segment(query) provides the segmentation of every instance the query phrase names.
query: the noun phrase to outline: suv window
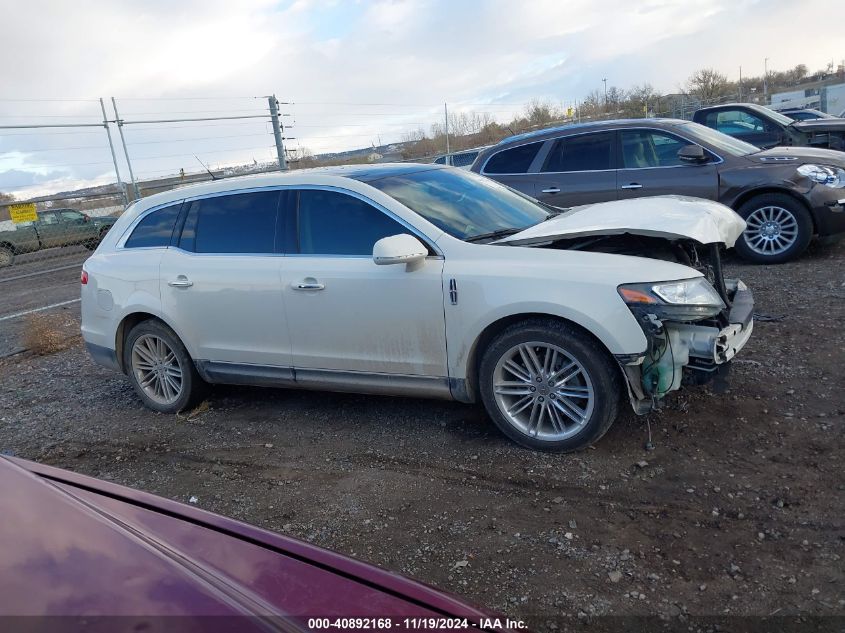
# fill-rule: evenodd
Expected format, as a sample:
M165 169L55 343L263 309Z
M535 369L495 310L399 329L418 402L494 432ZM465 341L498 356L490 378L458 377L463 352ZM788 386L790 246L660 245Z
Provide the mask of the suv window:
M601 132L560 138L555 141L542 168L541 172L564 172L606 170L613 169L612 158L613 132Z
M715 125L716 129L725 133L732 134L747 132L761 132L768 131L773 127L760 117L756 116L744 111L736 110L719 111L716 116Z
M692 143L670 134L654 130L621 130L622 159L623 167L630 168L669 167L685 164L678 158L678 150Z
M125 243L124 248L155 247L169 246L175 224L181 207L181 202L154 211L143 218L135 228Z
M189 203L188 211L179 242L179 247L195 253L256 254L271 254L275 252L276 230L280 190L233 194L195 200Z
M494 155L489 159L484 167L483 172L487 174L517 174L526 173L544 142L537 142L504 150Z
M479 152L468 152L464 153L456 154L452 156L452 166L459 167L472 165L477 157Z
M382 238L409 232L404 226L373 206L353 196L334 191L316 190L301 190L299 194L298 217L298 229L299 251L303 254L371 256L375 242Z

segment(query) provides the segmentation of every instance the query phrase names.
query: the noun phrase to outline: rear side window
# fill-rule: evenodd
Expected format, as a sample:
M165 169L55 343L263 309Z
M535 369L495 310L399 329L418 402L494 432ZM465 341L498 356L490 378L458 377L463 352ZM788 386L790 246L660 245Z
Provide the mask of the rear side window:
M487 174L517 174L526 173L544 142L537 142L504 150L492 156L487 162L483 171Z
M562 172L608 170L613 168L612 161L613 132L601 132L603 133L586 134L561 138L556 140L542 168L541 172Z
M317 190L301 190L299 194L298 220L299 232L298 236L300 253L305 254L371 256L375 242L385 237L410 232L404 226L375 207L353 196L333 191Z
M141 220L125 243L124 248L159 247L169 246L174 227L181 207L181 202L153 211Z
M456 154L452 156L452 165L456 167L462 167L472 165L478 155L478 152L467 152L469 153Z
M180 248L197 253L250 254L271 254L275 252L275 241L280 192L274 191L233 194L200 199L190 202L179 244Z

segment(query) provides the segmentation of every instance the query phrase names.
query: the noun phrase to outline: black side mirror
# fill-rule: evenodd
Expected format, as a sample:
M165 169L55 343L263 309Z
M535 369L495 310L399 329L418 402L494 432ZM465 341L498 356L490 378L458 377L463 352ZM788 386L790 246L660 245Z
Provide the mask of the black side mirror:
M682 161L692 163L702 163L707 161L708 157L703 147L695 144L689 144L691 145L686 145L678 151L678 158Z

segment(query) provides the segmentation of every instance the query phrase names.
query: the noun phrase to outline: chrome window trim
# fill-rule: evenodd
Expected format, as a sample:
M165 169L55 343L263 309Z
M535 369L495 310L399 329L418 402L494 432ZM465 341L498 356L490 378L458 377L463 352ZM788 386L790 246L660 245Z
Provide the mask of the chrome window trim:
M501 151L533 143L552 143L562 138L567 138L602 132L618 132L628 130L642 130L660 132L676 136L690 143L700 146L715 156L718 160L706 164L715 165L723 164L724 160L722 156L710 148L697 141L692 140L681 134L658 128L643 126L635 127L619 127L607 129L584 131L572 134L566 134L550 137L541 141L534 141L504 148ZM681 165L634 168L621 167L612 169L592 170L582 170L555 172L532 171L502 174L488 174L485 170L487 162L500 152L495 152L486 160L480 174L494 178L498 176L527 176L584 173L600 173L636 169L662 169L682 167L690 167L696 165ZM529 168L534 167L535 160ZM538 153L542 152L544 147Z
M443 251L428 237L421 231L379 203L364 195L349 189L330 185L302 184L286 184L259 187L240 188L192 196L154 206L140 214L130 225L118 240L116 248L124 248L125 241L140 221L149 214L159 209L177 204L184 204L204 199L244 193L254 193L270 191L303 190L301 189L333 191L343 194L350 195L374 207L409 230L412 234L438 254L425 259L444 259ZM200 256L271 256L290 257L294 256L364 258L371 259L373 255L348 255L281 253L196 253L188 251L177 246L157 246L155 247L136 247L128 250L134 250L160 248L173 248L182 252ZM416 213L408 208L409 213Z

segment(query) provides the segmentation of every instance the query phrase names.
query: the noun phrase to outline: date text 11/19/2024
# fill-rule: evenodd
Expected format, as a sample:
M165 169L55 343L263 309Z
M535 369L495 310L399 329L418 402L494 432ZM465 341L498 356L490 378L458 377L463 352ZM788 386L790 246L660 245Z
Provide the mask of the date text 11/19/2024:
M397 619L389 617L379 618L351 618L310 618L307 623L309 629L316 630L324 629L357 630L365 631L398 629L411 630L427 630L431 631L454 630L477 628L485 630L494 630L515 631L528 629L523 620L513 620L509 618L485 617L473 622L465 618L422 618L416 617Z

